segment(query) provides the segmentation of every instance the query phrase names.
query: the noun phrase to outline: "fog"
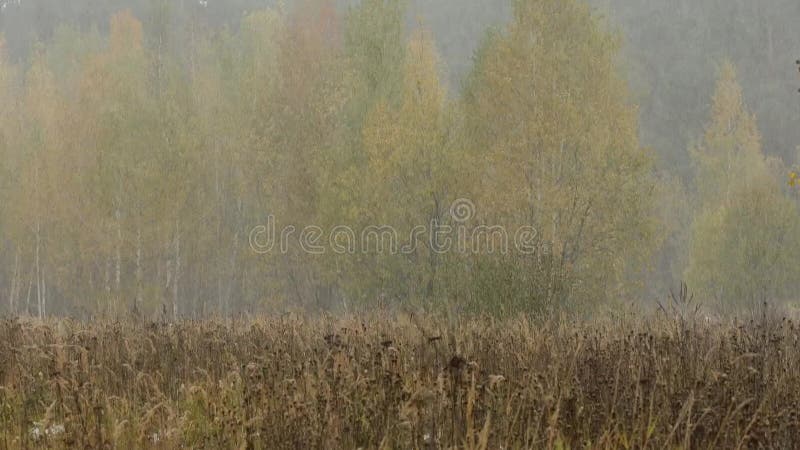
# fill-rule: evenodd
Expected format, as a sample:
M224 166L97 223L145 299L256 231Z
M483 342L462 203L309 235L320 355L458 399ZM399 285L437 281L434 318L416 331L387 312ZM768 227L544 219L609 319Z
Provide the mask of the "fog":
M0 0L0 300L0 314L180 318L296 310L348 312L374 308L431 309L500 315L560 311L588 313L611 305L653 306L683 285L713 313L734 312L768 303L793 310L800 281L800 181L796 173L800 141L800 80L798 76L800 4L796 1L694 0L459 0L267 1L245 0Z

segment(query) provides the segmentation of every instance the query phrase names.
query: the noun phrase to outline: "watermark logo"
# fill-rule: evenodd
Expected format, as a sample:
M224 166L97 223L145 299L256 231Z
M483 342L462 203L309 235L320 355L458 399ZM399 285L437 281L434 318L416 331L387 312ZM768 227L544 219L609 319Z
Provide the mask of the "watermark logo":
M301 229L294 225L286 225L279 229L277 219L272 215L268 216L264 224L253 227L249 235L249 242L252 252L263 255L276 253L287 254L295 241L303 252L313 255L331 253L340 255L371 254L413 254L423 247L439 255L455 251L464 254L506 254L513 251L522 254L534 254L542 249L539 235L533 226L520 226L511 232L501 225L472 224L478 213L475 204L469 199L463 198L455 201L450 206L448 216L411 227L410 232L400 233L396 227L386 224L370 224L359 229L351 225L340 224L328 230L316 225L308 225Z
M474 203L468 199L459 199L452 203L450 210L450 214L454 222L462 224L465 224L475 217L476 211Z

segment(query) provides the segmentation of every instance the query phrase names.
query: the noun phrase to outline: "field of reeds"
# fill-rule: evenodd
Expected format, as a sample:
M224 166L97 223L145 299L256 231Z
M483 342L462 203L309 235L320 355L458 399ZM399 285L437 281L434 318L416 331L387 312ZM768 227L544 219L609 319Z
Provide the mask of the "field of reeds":
M306 318L295 316L240 320L169 323L137 323L7 320L0 322L0 448L282 448L286 449L427 448L507 449L528 448L792 448L800 435L800 323L777 315L722 321L656 314L651 317L611 318L587 322L565 319L437 319L403 315L373 315L367 318Z

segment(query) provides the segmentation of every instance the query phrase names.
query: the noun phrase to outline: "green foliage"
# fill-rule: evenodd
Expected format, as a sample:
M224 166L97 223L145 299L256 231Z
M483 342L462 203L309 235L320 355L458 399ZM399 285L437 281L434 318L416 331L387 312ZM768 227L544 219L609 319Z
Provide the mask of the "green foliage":
M374 101L384 100L394 104L400 96L405 53L404 46L404 25L405 7L404 0L363 0L358 6L350 8L345 20L345 41L346 53L364 89L362 100L367 108L371 107Z
M797 288L797 281L800 271L796 263L796 256L800 248L796 238L800 233L800 215L795 204L790 200L782 196L773 180L764 180L764 185L736 192L730 201L697 217L695 221L690 264L687 270L687 280L699 294L724 310L729 311L744 307L753 308L764 302L790 299Z
M795 246L796 205L774 180L788 170L778 161L764 158L754 116L746 110L732 64L724 64L709 123L700 142L691 148L696 184L689 189L685 174L653 170L653 153L640 145L638 114L619 64L620 37L583 0L515 0L509 25L486 34L460 96L448 95L446 67L431 30L420 24L411 34L405 31L415 3L398 0L363 0L342 11L334 0L298 0L289 8L253 9L229 27L218 26L211 13L217 6L149 0L146 6L132 2L133 11L117 12L101 27L53 25L22 63L0 62L0 264L0 290L10 312L46 315L54 312L182 316L298 307L316 309L390 306L437 308L499 313L538 312L630 299L647 281L656 295L685 275L710 298L788 297L794 275L786 256ZM509 252L457 248L441 254L430 240L433 225L454 227L472 242L493 225L506 227ZM416 244L409 252L370 251L361 232L384 225L393 227L400 245ZM248 245L252 230L272 218L278 235L272 252L261 256ZM334 253L327 233L347 225L359 242L354 252ZM324 255L310 253L299 241L305 226L321 226ZM465 224L454 219L449 208L456 199L470 199L478 209ZM534 253L525 255L514 246L516 230L535 229ZM485 244L499 244L500 236L484 234ZM428 233L410 241L420 225ZM280 232L295 227L285 243Z
M532 224L538 232L540 254L533 257L537 263L519 261L519 270L541 266L546 273L531 277L531 281L545 279L550 281L542 296L527 301L553 308L569 298L584 301L601 301L607 294L620 293L624 276L647 252L652 230L652 181L650 155L638 145L636 110L628 101L627 87L613 63L618 41L581 1L516 1L514 18L505 33L491 35L487 44L481 50L465 96L469 148L477 161L485 161L476 192L486 221L505 224L510 228ZM555 259L555 264L541 264L542 259Z
M362 135L366 158L363 177L362 218L365 224L391 224L404 240L400 245L409 245L408 238L415 227L433 222L444 223L447 219L449 205L465 184L458 182L460 160L448 131L453 127L439 73L438 56L426 31L418 30L410 40L406 52L401 95L398 107L382 101L373 108L366 119ZM367 292L369 296L431 301L440 286L446 267L437 272L443 258L430 248L430 243L421 241L412 252L404 254L380 255L369 259L367 266L370 270L364 275L376 280L377 285Z
M797 278L800 272L794 257L800 249L800 217L796 204L782 193L778 179L769 169L769 164L761 152L760 137L753 117L746 109L733 66L726 62L721 68L719 80L712 101L712 115L702 143L691 151L697 172L697 211L693 225L690 258L686 273L690 286L721 308L729 310L745 306L755 306L762 302L789 299L797 286Z
M711 121L706 128L703 141L698 147L689 149L696 167L696 182L700 206L715 205L730 199L733 188L760 183L762 180L753 181L752 177L763 177L766 173L766 163L761 148L761 138L757 128L755 117L748 112L743 103L742 90L737 81L735 69L730 62L725 62L720 69L720 77L712 101Z

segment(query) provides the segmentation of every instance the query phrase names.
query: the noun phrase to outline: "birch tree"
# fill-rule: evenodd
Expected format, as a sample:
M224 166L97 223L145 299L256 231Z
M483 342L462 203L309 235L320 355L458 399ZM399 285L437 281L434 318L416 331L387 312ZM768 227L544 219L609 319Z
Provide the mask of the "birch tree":
M695 201L697 209L692 228L689 263L685 275L690 286L716 306L728 311L743 307L754 307L763 302L785 300L796 288L798 272L794 257L800 249L800 218L796 204L781 192L781 170L772 170L761 149L761 138L754 117L746 107L733 65L726 62L721 67L718 82L712 98L711 116L701 143L691 150L696 173L697 196Z
M652 231L651 156L638 142L637 110L630 102L627 85L615 65L618 37L582 2L575 0L518 0L514 2L514 16L504 33L490 34L477 56L476 66L468 81L465 99L469 145L477 160L484 162L477 202L484 220L514 228L523 225L536 227L539 250L535 257L525 257L499 270L500 274L512 270L519 272L525 291L510 296L524 296L532 307L557 307L568 300L593 301L621 296L628 272L645 260ZM481 296L492 294L483 289Z

